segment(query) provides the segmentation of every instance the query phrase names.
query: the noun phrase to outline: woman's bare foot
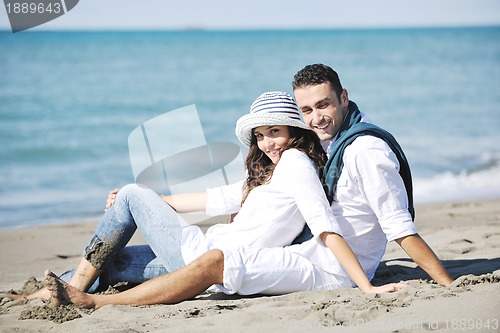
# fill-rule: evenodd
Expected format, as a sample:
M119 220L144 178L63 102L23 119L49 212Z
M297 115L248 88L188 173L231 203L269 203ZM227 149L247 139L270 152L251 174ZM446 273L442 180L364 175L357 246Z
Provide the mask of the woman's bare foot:
M43 288L29 295L25 295L6 293L0 293L0 299L3 298L9 298L14 301L22 299L31 299L40 298L46 300L50 299L50 293L48 289L47 288Z
M45 270L45 283L46 287L50 293L50 298L52 305L56 307L62 305L73 304L81 308L94 309L95 305L92 299L92 295L85 293L70 285L64 281L58 278L55 274L48 270Z
M8 298L14 301L22 299L27 297L23 295L7 293L0 293L0 299L4 298Z

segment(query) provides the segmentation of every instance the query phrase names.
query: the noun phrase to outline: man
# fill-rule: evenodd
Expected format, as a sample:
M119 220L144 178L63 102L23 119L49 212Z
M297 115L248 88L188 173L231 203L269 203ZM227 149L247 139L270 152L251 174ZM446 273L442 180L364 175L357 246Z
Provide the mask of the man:
M355 103L348 100L347 90L343 89L337 74L330 67L319 64L307 66L296 74L293 84L294 94L305 121L319 136L330 157L325 169L325 181L334 214L342 230L342 235L354 252L367 276L371 280L384 253L387 242L394 240L407 252L409 256L439 284L448 285L453 281L434 253L416 231L413 221L413 213L411 189L411 177L404 155L391 135L375 126L359 125L362 117ZM335 256L317 239L311 239L300 244L279 248L258 249L254 248L211 250L187 266L173 273L158 277L120 294L112 295L89 295L67 286L50 273L46 272L47 286L52 293L54 305L70 302L82 307L97 308L107 304L127 304L140 305L164 303L174 303L191 298L215 284L228 293L253 293L274 294L305 290L326 289L355 286ZM230 270L240 272L231 274L231 281L227 281L225 272ZM255 288L256 281L260 289ZM394 290L401 288L395 285Z
M453 281L433 252L416 231L413 221L413 207L411 189L411 176L402 151L391 135L380 129L367 126L363 127L357 136L351 136L352 132L361 121L362 116L356 104L349 100L347 90L343 88L336 72L330 67L320 64L307 66L296 74L292 83L296 100L306 123L315 131L326 148L329 160L325 169L327 174L325 182L328 187L333 210L342 227L343 235L360 261L368 276L372 278L380 260L384 253L387 241L396 241L415 262L439 284L448 285ZM332 165L332 160L336 157L338 161L336 165ZM337 187L331 184L332 180L337 180ZM399 172L404 169L403 177Z

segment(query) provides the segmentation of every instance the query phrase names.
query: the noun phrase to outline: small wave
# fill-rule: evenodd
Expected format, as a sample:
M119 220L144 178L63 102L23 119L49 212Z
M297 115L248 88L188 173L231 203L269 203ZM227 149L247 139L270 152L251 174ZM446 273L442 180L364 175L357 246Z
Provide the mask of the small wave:
M414 198L416 203L471 200L500 198L500 161L495 158L488 158L488 161L480 167L468 170L464 170L458 174L450 172L445 172L429 178L418 178L414 179Z

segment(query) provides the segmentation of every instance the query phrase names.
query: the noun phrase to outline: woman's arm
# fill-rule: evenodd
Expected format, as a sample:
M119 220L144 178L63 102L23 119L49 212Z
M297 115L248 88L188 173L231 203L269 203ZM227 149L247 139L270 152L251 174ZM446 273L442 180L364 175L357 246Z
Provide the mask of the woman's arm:
M207 192L197 192L193 193L181 194L169 196L161 196L161 198L173 208L176 212L181 213L185 213L205 211L207 202ZM120 189L116 188L109 192L106 204L106 209L110 208L114 204L116 196Z
M393 292L405 287L407 286L402 283L394 283L385 285L378 287L373 286L367 277L360 264L357 258L348 244L341 236L335 233L325 232L320 235L321 239L332 252L352 279L363 292L368 293L372 293Z
M205 211L207 202L207 192L197 192L195 193L191 193L174 195L170 196L162 196L162 199L170 205L176 212L181 213L187 213Z

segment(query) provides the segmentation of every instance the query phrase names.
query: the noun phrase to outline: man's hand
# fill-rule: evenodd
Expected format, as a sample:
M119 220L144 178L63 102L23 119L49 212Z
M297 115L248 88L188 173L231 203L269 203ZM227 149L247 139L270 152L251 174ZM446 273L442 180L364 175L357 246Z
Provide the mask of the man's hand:
M436 283L447 286L451 284L453 280L446 270L442 265L440 261L432 250L422 238L417 233L412 235L406 236L395 240L411 258L414 262L426 272Z

